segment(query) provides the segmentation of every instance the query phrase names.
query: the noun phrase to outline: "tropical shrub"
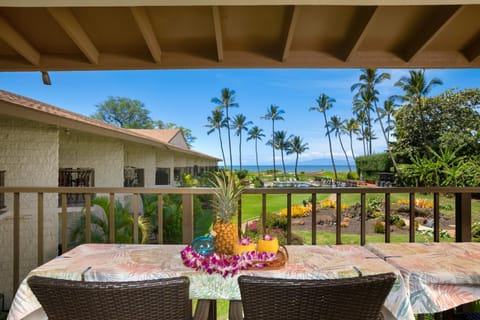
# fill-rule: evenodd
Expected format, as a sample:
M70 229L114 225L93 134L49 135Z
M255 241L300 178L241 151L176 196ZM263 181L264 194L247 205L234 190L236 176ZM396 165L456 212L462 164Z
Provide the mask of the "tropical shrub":
M108 197L97 197L91 201L92 206L99 206L102 210L101 214L91 214L91 242L96 243L108 243L109 241L110 228L108 214L110 211L110 203ZM129 211L128 206L123 206L121 202L116 200L114 205L115 243L133 243L133 227L134 225L133 214ZM85 207L82 210L82 215L72 226L72 230L70 234L69 247L78 245L86 242L85 232L86 228L86 222ZM147 228L140 217L138 222L139 232L139 241L145 242L147 239Z
M291 208L291 215L293 218L302 217L308 216L311 212L311 208L310 206L310 211L307 206L293 205ZM283 216L287 217L287 208L283 208L282 210L281 208L280 215Z

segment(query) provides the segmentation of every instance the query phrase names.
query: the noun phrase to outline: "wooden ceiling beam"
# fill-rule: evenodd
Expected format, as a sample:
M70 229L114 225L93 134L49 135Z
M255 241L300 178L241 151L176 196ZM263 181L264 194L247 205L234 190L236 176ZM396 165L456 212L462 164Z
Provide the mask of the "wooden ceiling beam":
M474 38L462 51L463 54L469 62L473 62L474 60L479 59L480 53L480 31Z
M213 18L214 26L214 30L216 43L217 53L217 58L219 62L222 62L224 58L223 45L223 41L222 28L220 14L220 8L217 6L213 6L212 9Z
M368 28L376 13L378 13L378 6L374 6L365 9L360 12L360 14L355 17L355 21L349 29L348 34L349 35L344 46L345 49L342 55L341 59L346 62L350 60L352 55L358 48L366 36Z
M72 40L79 48L87 58L92 64L99 64L99 53L97 49L78 21L73 12L71 8L50 7L52 8L47 8L52 16L63 29Z
M405 61L409 62L420 54L457 16L463 10L464 6L451 6L443 12L443 15L436 15L429 20L424 25L423 29L419 32L415 32L407 43L407 45L404 50L404 55L401 54Z
M145 7L130 7L131 11L137 24L144 39L155 62L160 63L161 61L161 56L162 52L157 38L156 37L153 27L149 18Z
M39 66L41 55L27 39L19 32L4 18L0 15L0 37L11 47L22 56L30 63L35 66Z
M285 27L284 43L283 41L282 52L281 61L284 62L286 61L290 52L291 47L297 23L301 12L301 8L298 6L293 6L290 10L286 29Z

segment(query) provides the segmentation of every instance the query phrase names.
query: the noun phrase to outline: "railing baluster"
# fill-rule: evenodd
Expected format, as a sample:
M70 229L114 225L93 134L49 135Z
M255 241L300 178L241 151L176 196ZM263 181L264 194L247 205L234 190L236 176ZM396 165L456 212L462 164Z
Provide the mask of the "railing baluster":
M433 209L434 221L434 242L439 242L440 240L440 199L439 194L440 193L436 192L433 194L434 198L433 205L434 205Z
M316 245L316 210L316 202L317 202L316 198L317 194L316 193L312 193L312 210L311 217L312 225L311 229L312 235L312 245Z
M267 207L266 198L266 193L262 193L262 224L263 234L266 234L266 205Z
M20 258L19 260L20 252L20 196L19 192L14 192L13 225L13 288L15 293L18 288L19 284L19 280Z
M90 244L91 240L91 195L92 194L88 193L85 196L85 215L86 213L85 220L85 242Z
M163 196L162 194L158 194L158 200L157 198L158 204L157 212L158 222L158 230L157 243L159 244L163 244Z
M292 236L292 211L291 213L292 199L291 201L292 196L291 193L287 193L287 244L291 244Z
M415 218L415 193L409 193L409 213L410 211L409 220L409 242L415 242L416 223Z
M241 237L243 232L241 226L242 228L242 201L241 196L238 201L237 219L238 231L238 235L240 239Z
M68 227L67 222L67 194L62 192L61 197L61 228L62 232L61 239L62 239L61 252L58 254L62 254L68 250L67 228Z
M360 240L362 246L366 244L366 195L365 193L361 193L360 195L361 203L361 209L360 207L361 213L360 211L361 227L360 225L361 231Z
M342 220L341 209L341 193L336 193L336 244L341 244L341 224Z
M133 196L133 242L134 244L138 244L138 225L139 205L139 195L138 193L134 193Z
M390 207L390 202L391 200L390 193L385 193L385 208L384 206L385 212L385 242L388 243L390 242L391 236L391 231L390 233L391 226Z
M455 226L456 242L467 242L471 241L471 193L455 193Z
M109 212L109 242L111 243L115 243L115 200L114 193L109 193L109 199L110 203Z
M192 242L193 238L193 217L194 213L193 212L193 194L182 194L183 213L182 220L182 235L183 243L187 244Z
M37 265L39 265L43 264L44 258L44 252L43 254L44 248L44 207L44 196L43 192L39 192L38 194L37 192Z

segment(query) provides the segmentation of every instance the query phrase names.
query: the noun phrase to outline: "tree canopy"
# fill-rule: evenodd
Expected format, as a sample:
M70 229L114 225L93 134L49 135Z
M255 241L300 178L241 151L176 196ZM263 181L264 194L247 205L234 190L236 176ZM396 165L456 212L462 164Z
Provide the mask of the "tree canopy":
M469 89L458 91L451 89L439 95L431 98L426 98L424 108L424 127L422 125L417 108L411 108L406 105L401 107L396 114L396 121L394 150L397 157L404 163L410 163L413 156L420 155L427 153L426 147L430 148L435 152L455 146L461 147L457 152L457 156L478 154L480 150L480 115L479 111L480 103L480 89ZM426 146L424 146L422 134L425 134Z
M97 112L90 117L114 125L124 128L133 129L181 129L189 147L191 147L196 138L192 134L191 130L177 125L177 124L169 122L166 123L161 120L153 120L150 116L150 111L145 107L144 103L137 100L123 97L110 97L105 101L97 105L96 104Z

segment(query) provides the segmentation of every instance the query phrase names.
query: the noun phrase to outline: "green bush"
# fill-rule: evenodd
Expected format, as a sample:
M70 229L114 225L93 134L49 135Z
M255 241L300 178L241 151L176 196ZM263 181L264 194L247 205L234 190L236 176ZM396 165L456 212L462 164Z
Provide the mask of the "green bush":
M347 173L347 179L352 180L358 180L359 178L359 174L357 172L351 171Z
M382 153L380 154L375 154L364 156L360 156L355 158L356 167L358 172L362 172L363 178L365 178L377 172L390 172L393 165L390 156L386 153Z
M247 177L248 175L248 170L247 170L241 169L243 170L235 170L235 174L236 174L239 180L241 180Z
M376 222L374 226L374 232L377 233L385 233L385 222L380 220Z

